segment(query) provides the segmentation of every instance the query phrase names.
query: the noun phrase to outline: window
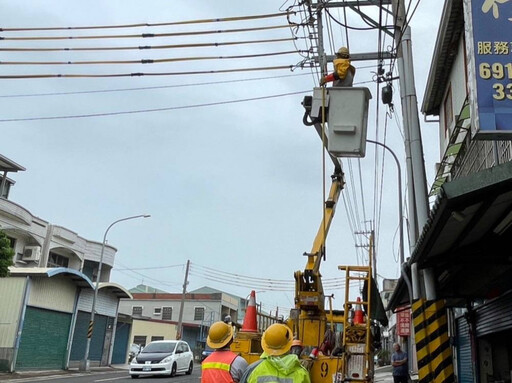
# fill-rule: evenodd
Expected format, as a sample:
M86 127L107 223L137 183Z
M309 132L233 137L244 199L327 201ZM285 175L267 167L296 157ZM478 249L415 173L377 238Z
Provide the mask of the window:
M9 246L14 250L16 245L16 239L9 236L7 236L7 238L9 242Z
M205 311L204 307L196 307L195 310L194 316L194 320L203 320L204 318L204 311Z
M66 257L52 252L50 252L47 266L50 267L68 267L69 261L70 260Z
M157 316L161 315L162 311L162 308L160 307L155 307L154 310L154 315L159 315Z
M140 336L134 336L133 344L138 344L139 346L144 347L146 346L146 336L142 336L138 335Z
M141 306L133 306L132 309L132 315L140 315L138 316L142 315L142 313L143 307Z
M162 314L162 320L172 320L172 307L163 307Z
M453 114L452 97L451 86L448 90L447 94L444 101L444 108L445 132L450 128L453 121Z
M164 337L162 336L152 336L151 338L151 342L155 341L159 341L164 340Z

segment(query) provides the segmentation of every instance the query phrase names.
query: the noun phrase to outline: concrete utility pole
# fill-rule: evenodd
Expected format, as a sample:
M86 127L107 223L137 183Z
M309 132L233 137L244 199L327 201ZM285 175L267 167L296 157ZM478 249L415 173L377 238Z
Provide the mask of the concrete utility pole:
M404 126L404 136L407 159L406 163L408 179L409 213L409 222L412 226L409 234L411 253L414 249L422 229L427 222L429 210L425 166L419 121L417 100L414 77L411 35L410 27L406 25L404 1L393 0L392 5L395 22L395 41L397 45L397 59L399 74L402 111ZM435 299L435 281L432 270L424 270L423 276L427 300ZM421 292L414 289L414 299L421 297ZM418 270L414 266L411 270ZM413 275L413 279L420 276Z
M318 30L317 42L318 48L318 56L316 60L320 65L323 76L325 72L326 60L333 60L332 56L325 56L323 44L323 30L321 13L324 8L348 7L362 17L368 22L394 38L397 46L397 53L396 57L399 75L401 103L404 126L404 140L406 156L407 187L409 206L409 236L410 252L413 252L422 229L428 218L429 210L426 177L415 86L412 53L411 32L406 20L404 0L382 0L378 2L370 0L364 0L352 1L348 0L341 2L309 2L316 11ZM386 27L380 25L362 11L365 6L377 6L382 7L381 11L390 12L382 6L391 4L394 23L394 35ZM427 299L435 299L434 277L431 270L423 270L423 279ZM379 52L375 53L351 54L352 61L360 60L385 59L393 58L386 52ZM421 295L420 289L415 289L415 299ZM418 270L414 266L412 270Z
M186 292L186 288L188 284L188 276L189 272L190 260L187 260L185 276L183 286L182 295L180 305L180 307L178 325L178 331L177 338L181 340L183 333L183 316L185 297Z

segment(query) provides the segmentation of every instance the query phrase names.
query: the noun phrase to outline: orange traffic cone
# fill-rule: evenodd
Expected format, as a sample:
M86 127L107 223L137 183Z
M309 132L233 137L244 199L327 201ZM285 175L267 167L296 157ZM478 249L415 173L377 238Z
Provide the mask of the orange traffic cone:
M258 332L257 325L257 316L256 307L255 292L256 291L252 290L250 296L249 302L246 311L243 324L241 331L250 332Z
M358 296L356 300L357 302L355 306L354 320L354 324L363 324L364 322L363 312L362 309L360 301L361 303L361 301L359 297Z

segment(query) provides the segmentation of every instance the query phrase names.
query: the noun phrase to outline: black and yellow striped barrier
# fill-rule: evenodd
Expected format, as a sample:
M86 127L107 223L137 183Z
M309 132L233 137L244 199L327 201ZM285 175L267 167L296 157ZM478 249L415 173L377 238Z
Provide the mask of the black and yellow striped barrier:
M412 308L413 321L415 332L416 349L418 361L418 367L419 383L450 383L455 382L452 351L448 334L448 328L446 310L444 300L430 301L419 299L413 303Z
M94 323L95 322L91 321L89 323L87 335L87 337L89 340L92 336L93 331Z

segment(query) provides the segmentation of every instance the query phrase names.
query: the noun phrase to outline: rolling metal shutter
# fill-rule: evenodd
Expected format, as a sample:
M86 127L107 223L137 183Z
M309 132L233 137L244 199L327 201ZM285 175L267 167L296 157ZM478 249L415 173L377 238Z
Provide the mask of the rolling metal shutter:
M78 313L74 331L73 340L71 351L70 360L75 361L83 360L84 356L87 339L87 333L90 317L90 313L79 311ZM94 361L99 361L102 359L103 347L105 336L107 321L107 317L96 314L93 333L91 340L89 355L89 360Z
M466 319L464 317L460 317L456 320L457 330L457 356L458 378L458 383L474 383L474 374L472 358L471 340L469 330L469 326Z
M37 308L28 306L26 310L15 370L34 369L61 369L65 367L66 352L71 322L71 314Z
M113 351L112 358L112 364L123 364L127 362L127 354L129 338L131 326L129 323L119 322L117 324Z
M508 293L502 297L498 298L487 304L481 306L476 309L476 328L477 336L479 337L509 329L512 329L512 293Z

